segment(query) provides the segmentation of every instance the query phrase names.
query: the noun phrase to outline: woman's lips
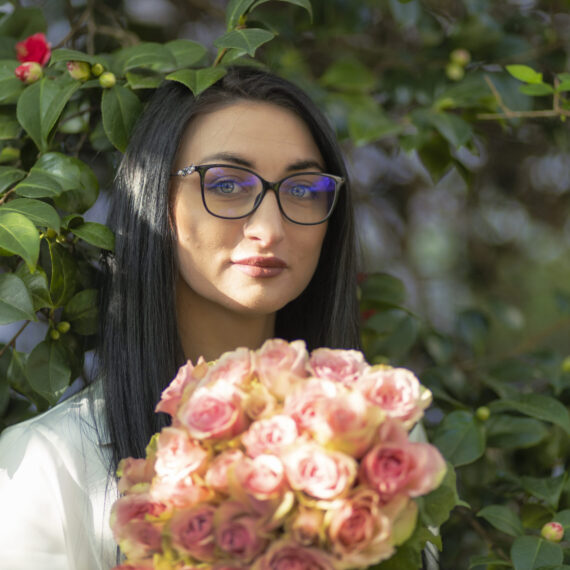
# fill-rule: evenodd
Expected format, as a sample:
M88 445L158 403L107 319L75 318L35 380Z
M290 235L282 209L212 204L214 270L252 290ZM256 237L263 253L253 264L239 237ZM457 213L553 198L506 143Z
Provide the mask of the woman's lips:
M267 257L257 256L247 258L239 259L232 262L235 267L244 273L252 277L273 277L278 275L288 266L285 262L279 258L275 257Z

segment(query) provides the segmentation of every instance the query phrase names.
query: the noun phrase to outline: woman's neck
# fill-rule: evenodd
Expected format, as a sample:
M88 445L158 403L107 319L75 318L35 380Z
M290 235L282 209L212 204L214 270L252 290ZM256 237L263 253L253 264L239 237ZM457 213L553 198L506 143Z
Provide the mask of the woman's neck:
M267 315L248 315L233 311L217 303L208 300L195 294L186 284L179 283L176 296L178 327L181 344L186 358L195 363L201 355L208 361L215 360L223 353L239 347L245 347L255 349L261 346L265 340L274 336L275 320L275 313Z

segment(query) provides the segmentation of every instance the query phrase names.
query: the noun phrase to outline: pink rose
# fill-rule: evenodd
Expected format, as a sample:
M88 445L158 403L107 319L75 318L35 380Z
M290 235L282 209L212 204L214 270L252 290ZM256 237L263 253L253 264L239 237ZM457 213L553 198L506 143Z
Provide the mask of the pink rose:
M116 539L122 552L126 555L127 559L134 561L151 558L153 555L162 551L162 524L159 524L147 521L131 521L122 530L120 538L116 536Z
M151 482L154 475L154 468L153 461L148 459L137 459L129 457L120 461L117 472L119 478L118 487L119 493L123 494L131 492L139 492L147 490L148 486Z
M212 561L214 558L215 547L214 536L214 527L213 523L216 510L214 506L207 504L203 504L192 508L175 512L168 524L167 531L170 537L172 545L179 554L187 554L201 561Z
M249 429L242 436L242 442L246 449L247 454L251 457L255 457L263 453L272 453L278 455L280 451L286 448L297 441L298 435L297 424L291 417L283 414L279 414L267 419L259 420L250 425Z
M369 365L365 360L362 352L354 350L344 350L336 349L320 348L312 351L309 361L309 367L315 377L324 378L341 383L349 387L354 385L358 380L364 371L368 369Z
M350 567L368 567L388 558L392 555L395 549L391 537L391 520L381 511L381 503L379 495L374 490L361 488L352 493L350 497L343 501L340 507L332 511L327 512L327 518L329 523L327 531L333 553Z
M228 449L215 457L209 466L205 478L206 484L214 490L224 494L229 494L228 479L228 473L234 463L244 457L244 455L242 451L238 449Z
M272 499L279 498L287 488L287 481L283 464L279 458L273 455L267 455L263 454L257 456L253 459L246 457L234 463L230 478L230 491L242 493L259 501L266 501Z
M251 570L334 570L336 566L333 559L323 551L319 549L300 546L296 543L287 539L283 539L273 543L261 558L257 559L253 565Z
M299 383L300 379L308 376L307 368L308 358L305 342L300 340L289 342L279 339L268 339L254 354L254 368L258 375L260 382L268 388L271 393L281 400L288 394L293 386Z
M177 418L188 431L190 437L198 439L218 439L236 436L247 427L247 420L242 408L242 393L232 384L220 380L213 385L201 386L194 391L188 400L183 403L178 411Z
M305 443L287 450L282 457L287 477L292 488L303 492L310 497L315 499L326 500L336 499L346 494L354 481L357 467L354 459L343 453L327 450L314 443Z
M432 398L431 392L422 386L416 377L411 371L401 368L394 368L380 365L371 368L364 374L357 386L364 394L369 401L378 406L390 417L401 421L408 430L422 417L424 409L430 405Z
M111 512L111 525L115 534L120 537L123 529L127 523L134 521L139 521L151 519L159 519L167 510L167 505L161 501L156 501L147 493L126 495L119 498L113 505Z
M201 481L199 477L195 478L190 474L177 479L165 477L155 477L151 485L149 493L152 498L157 501L161 501L176 509L193 507L199 503L210 500L214 493L206 486Z
M177 480L197 471L204 467L208 454L199 444L191 440L186 431L172 427L167 427L162 429L157 438L156 460L154 467L156 473L160 478L173 480Z
M191 390L196 387L208 370L208 365L202 357L200 357L195 367L191 361L180 367L176 376L162 393L161 398L155 409L156 412L162 412L167 413L174 417L179 407L182 395L187 387Z
M26 84L31 84L37 81L42 78L43 74L42 68L39 63L33 62L25 62L18 66L14 71L16 77Z
M260 535L258 524L258 519L241 504L233 501L222 503L216 515L216 524L215 535L216 545L227 555L234 559L249 563L267 546L268 540Z
M446 464L439 451L433 445L425 443L413 443L408 440L406 432L397 421L386 421L380 428L380 436L381 442L372 448L362 460L359 473L359 479L377 490L381 496L389 497L398 494L405 494L411 497L415 497L423 495L438 487L446 473Z
M43 66L48 62L51 56L51 46L46 39L45 34L41 33L37 33L30 36L24 40L16 44L17 59L21 62L35 62Z
M252 354L249 349L242 347L232 351L224 353L209 369L204 379L203 384L213 384L219 380L239 386L245 385L250 378L252 373Z

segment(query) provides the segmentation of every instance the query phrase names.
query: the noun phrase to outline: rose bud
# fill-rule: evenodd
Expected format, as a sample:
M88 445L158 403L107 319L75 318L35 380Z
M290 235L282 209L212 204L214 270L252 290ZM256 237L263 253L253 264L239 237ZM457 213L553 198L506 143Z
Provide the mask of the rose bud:
M37 81L42 78L43 74L42 68L40 64L36 62L25 62L20 65L16 68L14 72L17 77L23 82L27 84L31 84Z
M69 61L66 65L70 76L74 79L81 81L85 81L89 79L91 74L91 67L88 62L78 61Z
M561 523L555 522L549 522L542 527L541 532L541 536L547 540L553 542L560 542L564 535L564 528Z
M115 75L111 72L103 72L99 77L99 82L102 88L109 88L113 87L116 83L116 79Z
M21 62L35 62L42 66L44 66L49 61L51 54L51 46L47 41L45 35L42 33L37 33L16 44L17 59Z

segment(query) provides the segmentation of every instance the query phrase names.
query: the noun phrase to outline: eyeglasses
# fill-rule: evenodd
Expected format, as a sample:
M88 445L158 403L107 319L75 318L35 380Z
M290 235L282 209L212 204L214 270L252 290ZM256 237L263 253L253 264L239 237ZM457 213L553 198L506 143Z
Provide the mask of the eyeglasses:
M342 177L316 172L305 172L293 174L275 182L268 182L252 171L242 167L219 164L210 164L200 166L192 165L177 171L173 176L185 177L195 172L199 172L203 205L212 216L227 219L239 219L250 215L259 207L268 190L274 191L280 211L285 218L294 223L304 225L314 225L322 223L330 217L338 197L338 191L344 181Z

